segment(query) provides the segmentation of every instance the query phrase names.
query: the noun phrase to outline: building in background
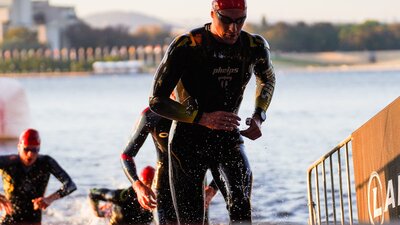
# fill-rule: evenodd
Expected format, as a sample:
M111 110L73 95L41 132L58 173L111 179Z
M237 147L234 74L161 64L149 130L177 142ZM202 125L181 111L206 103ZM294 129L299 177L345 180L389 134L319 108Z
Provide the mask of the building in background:
M30 0L0 0L0 44L3 40L4 34L8 29L13 28L23 27L33 31L37 32L39 42L45 44L54 49L58 49L70 46L64 37L64 33L67 27L72 24L78 22L74 7L66 6L51 6L48 0L38 0L34 1Z

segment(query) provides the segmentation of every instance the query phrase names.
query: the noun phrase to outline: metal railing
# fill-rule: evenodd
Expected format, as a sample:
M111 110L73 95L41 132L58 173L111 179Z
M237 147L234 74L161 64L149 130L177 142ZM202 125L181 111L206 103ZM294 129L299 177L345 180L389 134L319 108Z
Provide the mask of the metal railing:
M351 155L349 155L349 151L352 138L349 136L332 150L313 163L308 169L307 175L308 195L309 221L309 225L334 224L353 224L353 201L352 197L355 193L353 188L354 186L354 178L350 175L354 172L351 167L354 165L350 162ZM342 158L342 154L344 154L344 161ZM338 217L340 211L340 218Z

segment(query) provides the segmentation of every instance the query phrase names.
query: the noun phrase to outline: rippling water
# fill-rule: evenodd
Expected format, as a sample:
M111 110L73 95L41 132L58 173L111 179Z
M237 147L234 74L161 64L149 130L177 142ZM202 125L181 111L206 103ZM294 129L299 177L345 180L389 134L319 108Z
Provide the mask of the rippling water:
M267 120L263 126L263 137L255 141L246 140L246 149L254 175L253 202L253 215L255 222L268 221L277 222L281 221L306 223L308 215L307 207L306 176L307 167L324 153L330 150L398 96L400 92L400 72L290 72L278 71L276 89L273 101L267 114ZM52 155L70 174L78 186L78 190L71 195L54 203L44 214L44 224L105 224L105 221L94 217L89 208L87 197L89 188L96 187L119 188L127 187L129 183L121 168L119 156L142 109L146 106L152 80L152 76L145 74L140 75L42 78L20 78L19 80L26 89L33 119L31 125L39 130L42 136L42 153ZM210 213L211 223L228 223L228 217L222 197L218 195L212 203ZM154 165L156 156L152 141L149 137L136 158L139 169L149 164ZM247 89L240 113L243 120L252 113L254 102L254 81L252 80ZM16 151L13 145L2 146L1 154L8 154ZM53 178L48 189L48 193L58 189L59 183Z

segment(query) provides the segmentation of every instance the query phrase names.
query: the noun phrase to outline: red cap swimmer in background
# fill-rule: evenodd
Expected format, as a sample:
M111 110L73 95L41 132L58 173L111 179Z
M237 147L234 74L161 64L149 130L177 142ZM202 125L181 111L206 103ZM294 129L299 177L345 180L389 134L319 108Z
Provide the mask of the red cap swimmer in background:
M18 145L25 146L36 147L40 147L41 142L40 138L39 133L37 130L33 129L28 129L24 131L20 136Z
M153 167L149 166L147 166L141 171L140 176L141 180L145 185L150 186L151 186L155 173L155 169Z
M39 133L37 130L31 129L26 129L20 136L18 146L18 154L21 161L24 166L29 166L33 165L36 161L37 160L41 142L40 138Z
M237 9L246 10L247 6L246 4L246 0L213 0L212 3L212 8L215 10L235 9Z

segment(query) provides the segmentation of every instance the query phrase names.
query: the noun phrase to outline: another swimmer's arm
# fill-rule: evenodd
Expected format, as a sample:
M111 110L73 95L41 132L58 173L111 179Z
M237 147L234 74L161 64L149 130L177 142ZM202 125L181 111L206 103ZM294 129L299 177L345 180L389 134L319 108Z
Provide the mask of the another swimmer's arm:
M49 156L45 156L47 161L50 172L52 174L62 183L62 187L58 190L50 195L46 197L42 197L38 198L32 200L35 209L46 209L50 204L51 206L52 202L65 196L68 195L77 189L75 184L69 176L59 165L54 159Z
M75 184L71 178L66 172L53 158L49 157L49 162L50 168L51 173L62 183L62 186L57 192L60 198L64 197L70 194L77 189L76 185Z
M40 197L32 200L34 207L35 210L42 209L44 210L45 209L49 206L56 200L61 198L59 194L59 193L56 192L46 197Z
M115 197L115 192L111 190L103 188L102 189L92 188L94 189L90 189L89 198L90 204L92 209L97 217L105 217L105 215L104 211L100 210L99 207L99 201L110 201L114 199Z
M11 202L7 199L4 195L0 194L0 211L2 211L4 209L7 215L10 215L12 212L13 211Z
M134 132L133 132L129 141L121 155L121 163L125 174L131 183L133 184L137 181L139 181L139 178L137 174L136 163L135 165L134 157L135 157L145 141L149 133L147 126L148 123L146 115L146 109L143 111L136 128Z
M215 181L216 180L212 180L212 181L209 185L205 187L205 208L208 208L213 198L217 193L218 191L218 187Z
M155 208L154 201L150 200L148 196L155 196L154 192L141 181L138 176L135 162L134 158L142 146L147 137L152 126L148 120L147 115L147 110L143 111L143 112L136 129L131 138L125 149L121 155L121 161L123 169L126 175L131 183L133 188L136 193L139 202L142 207L146 209L150 209Z
M16 155L13 155L9 156L0 156L0 169L3 169L9 166L18 160L18 156ZM0 211L4 209L7 215L12 213L12 205L10 201L2 194L0 194Z

